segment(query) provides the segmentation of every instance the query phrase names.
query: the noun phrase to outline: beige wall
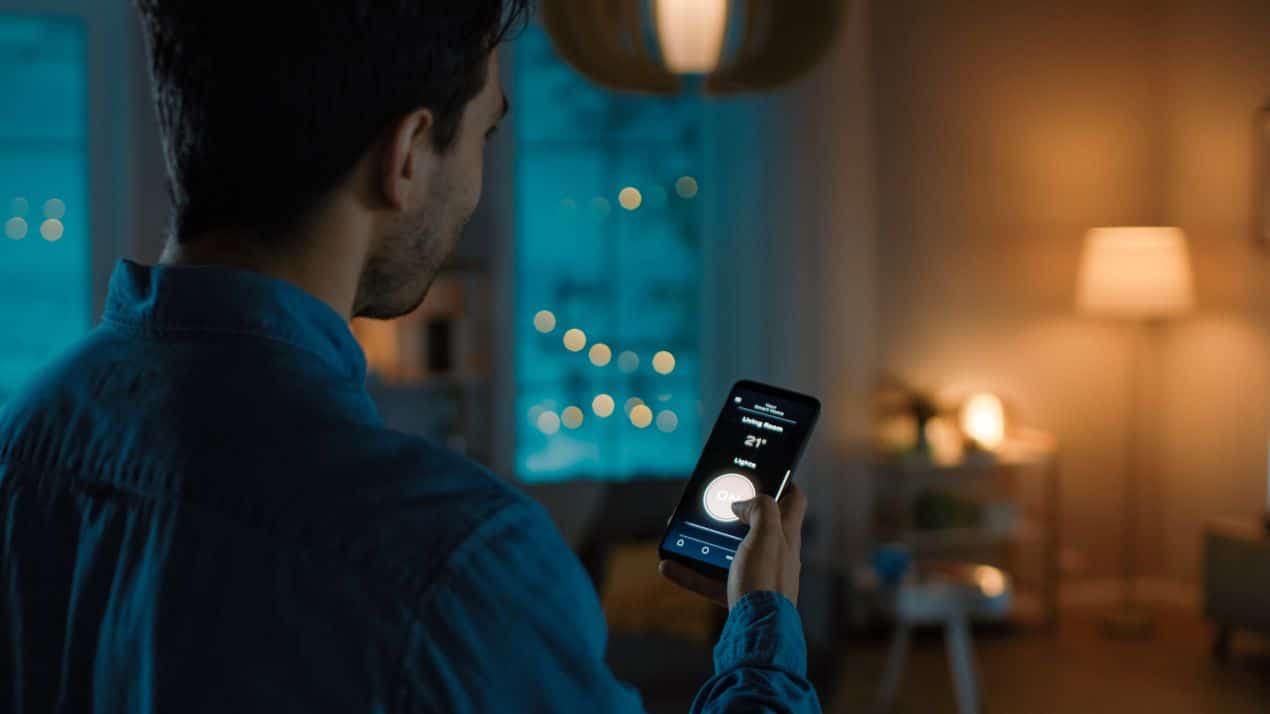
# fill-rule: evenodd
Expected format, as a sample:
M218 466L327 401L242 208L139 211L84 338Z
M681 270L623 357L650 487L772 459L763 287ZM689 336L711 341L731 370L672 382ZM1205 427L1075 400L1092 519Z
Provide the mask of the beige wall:
M717 403L737 378L759 379L820 396L824 407L819 427L795 478L807 491L815 533L807 541L805 561L824 572L865 557L868 546L869 482L853 455L869 433L868 399L875 371L876 211L871 98L870 0L847 0L844 26L826 60L806 76L777 92L712 99L707 108L707 175L715 188L706 199L704 362L708 366L702 398L705 404Z
M1156 366L1155 471L1147 510L1147 572L1194 577L1199 522L1215 514L1253 512L1264 502L1268 365L1261 294L1265 258L1251 254L1247 238L1251 115L1270 89L1270 4L1230 0L1165 3L1130 0L933 2L929 0L875 2L873 31L879 198L878 295L880 364L923 386L989 388L1004 395L1028 423L1055 431L1064 445L1064 534L1077 570L1093 576L1114 574L1120 562L1118 530L1131 383L1131 333L1121 325L1076 316L1072 292L1083 232L1095 225L1178 223L1192 235L1202 312L1166 331Z
M1169 220L1185 228L1194 245L1197 286L1203 310L1168 334L1163 361L1165 383L1161 396L1161 565L1166 573L1193 576L1199 573L1199 542L1195 536L1204 519L1219 514L1258 514L1266 502L1266 459L1270 411L1270 256L1252 247L1253 112L1270 99L1270 4L1260 0L1169 0L1163 57L1166 78L1163 104L1165 169L1162 184Z

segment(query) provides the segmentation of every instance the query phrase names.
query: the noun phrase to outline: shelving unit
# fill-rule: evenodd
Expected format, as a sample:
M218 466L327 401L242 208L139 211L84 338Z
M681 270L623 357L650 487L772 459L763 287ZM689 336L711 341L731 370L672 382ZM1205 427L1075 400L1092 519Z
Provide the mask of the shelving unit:
M1029 520L1024 520L1014 527L1005 531L988 528L960 527L926 530L913 529L900 533L898 540L919 550L933 552L981 547L985 548L1016 544L1042 543L1047 536L1046 528L1039 523Z
M428 437L452 450L489 465L492 455L491 412L491 313L487 263L481 258L457 255L442 268L426 300L414 313L385 323L354 325L368 357L368 389L388 427ZM428 325L438 318L449 321L444 369L437 369L430 351Z
M1010 620L1054 628L1058 621L1059 563L1059 508L1060 494L1058 453L1052 442L1039 446L1033 443L1007 445L998 455L977 453L956 464L940 464L914 457L879 460L875 465L875 531L879 542L902 543L911 548L915 561L950 561L995 565L1010 574L1016 590Z

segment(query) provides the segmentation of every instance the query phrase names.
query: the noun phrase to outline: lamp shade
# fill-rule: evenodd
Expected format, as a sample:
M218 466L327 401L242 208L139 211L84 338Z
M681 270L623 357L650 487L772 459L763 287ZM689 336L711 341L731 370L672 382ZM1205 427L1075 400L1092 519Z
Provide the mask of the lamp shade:
M708 74L714 72L719 66L727 24L728 0L654 0L653 9L656 31L666 68L677 74Z
M1105 227L1090 230L1086 237L1077 286L1077 307L1090 314L1136 319L1159 319L1179 315L1194 306L1194 291L1186 237L1180 229L1172 227Z
M848 3L843 0L597 0L539 0L537 14L560 56L588 79L612 90L644 93L675 94L685 86L699 87L708 95L769 91L792 81L814 68L830 51L846 16ZM701 81L684 82L687 75L701 76Z

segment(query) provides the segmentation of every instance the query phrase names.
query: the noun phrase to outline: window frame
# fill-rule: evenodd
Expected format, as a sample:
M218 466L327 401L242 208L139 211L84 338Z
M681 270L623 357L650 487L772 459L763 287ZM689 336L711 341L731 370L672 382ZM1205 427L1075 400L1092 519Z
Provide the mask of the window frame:
M524 413L519 407L518 337L520 325L515 321L525 319L519 281L518 252L524 229L519 220L521 147L519 131L501 131L500 141L493 149L495 173L488 176L485 204L497 202L498 228L493 241L496 259L493 263L498 304L507 306L499 310L495 320L496 373L493 402L506 408L495 408L494 465L497 471L526 486L536 488L589 484L597 487L644 482L665 483L688 479L691 465L681 472L639 469L622 478L576 474L538 479L527 478L520 468L519 451ZM699 266L704 275L695 292L697 373L693 383L700 413L696 415L695 435L702 444L714 423L717 407L731 387L732 379L719 391L715 384L735 373L731 369L714 364L707 356L715 353L708 309L719 302L710 292L716 288L715 270L708 257L713 253L710 221L713 203L708 192L698 199L697 245ZM698 175L707 175L715 168L708 118L713 114L705 100L700 107L699 159L701 164ZM509 96L518 96L519 61L514 47L503 47L500 60L504 87ZM525 101L513 102L518 111L530 111ZM590 402L581 405L588 416ZM697 91L688 87L683 92Z
M137 241L134 186L137 182L140 153L136 151L137 120L135 59L140 48L138 26L130 4L118 2L94 2L90 0L0 0L0 14L69 17L82 21L85 33L88 95L86 99L87 174L85 178L89 200L90 261L87 269L90 280L90 325L95 324L104 305L107 285L116 260L131 251Z

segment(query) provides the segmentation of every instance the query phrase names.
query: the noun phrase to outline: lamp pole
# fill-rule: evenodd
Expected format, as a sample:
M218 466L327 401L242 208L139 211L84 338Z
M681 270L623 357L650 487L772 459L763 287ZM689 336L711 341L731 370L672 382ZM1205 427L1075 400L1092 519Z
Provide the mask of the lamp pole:
M1138 600L1135 581L1140 553L1138 539L1140 527L1143 484L1147 469L1144 447L1148 447L1144 422L1148 415L1145 403L1152 390L1149 383L1154 374L1155 345L1164 321L1157 319L1139 319L1132 322L1133 341L1130 368L1130 415L1126 445L1126 471L1123 490L1123 516L1121 522L1122 584L1120 607L1104 620L1105 631L1112 636L1125 638L1146 636L1152 631L1154 623L1152 615Z
M1127 433L1121 528L1123 577L1121 604L1104 619L1105 631L1111 636L1143 637L1152 631L1152 616L1138 601L1135 583L1138 562L1143 480L1150 474L1146 462L1151 455L1146 420L1155 414L1145 404L1152 392L1150 378L1154 376L1153 350L1165 319L1191 310L1195 301L1186 236L1180 228L1165 226L1123 226L1093 228L1087 233L1077 285L1077 306L1086 313L1127 319L1133 326L1130 384L1130 415Z

